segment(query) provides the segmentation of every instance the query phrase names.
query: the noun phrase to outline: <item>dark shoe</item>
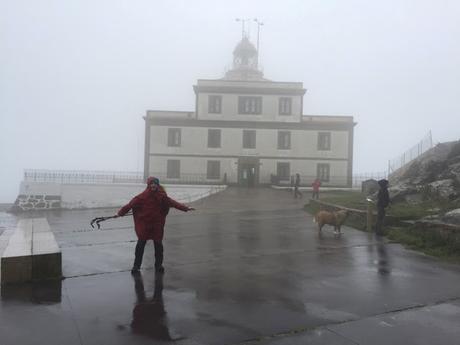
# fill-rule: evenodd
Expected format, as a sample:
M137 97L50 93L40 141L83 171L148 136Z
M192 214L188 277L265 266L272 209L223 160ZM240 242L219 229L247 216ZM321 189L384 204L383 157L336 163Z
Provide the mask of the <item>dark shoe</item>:
M164 267L162 266L158 266L160 267L155 267L155 271L158 273L159 273L163 274L165 271Z
M141 268L137 267L134 266L131 270L131 274L133 275L138 274L140 273L140 269Z

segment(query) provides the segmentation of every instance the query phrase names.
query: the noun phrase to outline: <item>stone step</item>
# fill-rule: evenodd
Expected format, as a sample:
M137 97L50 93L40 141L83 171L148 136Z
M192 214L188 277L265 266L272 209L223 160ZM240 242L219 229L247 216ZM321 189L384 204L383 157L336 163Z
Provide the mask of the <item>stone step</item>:
M61 252L47 221L45 218L33 218L29 219L24 219L19 221L16 228L9 238L5 249L1 257L1 284L17 283L54 278L60 278L62 275L62 261Z

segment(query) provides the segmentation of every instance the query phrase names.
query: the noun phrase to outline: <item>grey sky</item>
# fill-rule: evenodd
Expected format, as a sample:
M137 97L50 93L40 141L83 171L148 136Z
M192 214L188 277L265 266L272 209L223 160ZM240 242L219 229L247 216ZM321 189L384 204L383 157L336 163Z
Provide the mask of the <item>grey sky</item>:
M198 78L220 78L231 63L231 53L241 36L240 25L234 21L236 17L258 18L265 22L261 35L261 60L266 78L279 81L302 81L308 90L304 100L304 114L353 115L358 123L355 134L355 172L381 171L387 168L387 161L413 145L431 128L435 142L460 139L460 23L460 1L397 0L387 1L352 0L217 1L91 0L68 1L56 0L0 1L0 202L12 202L16 196L24 168L105 170L141 170L143 162L143 116L146 109L195 110L192 86ZM255 25L250 35L255 42Z

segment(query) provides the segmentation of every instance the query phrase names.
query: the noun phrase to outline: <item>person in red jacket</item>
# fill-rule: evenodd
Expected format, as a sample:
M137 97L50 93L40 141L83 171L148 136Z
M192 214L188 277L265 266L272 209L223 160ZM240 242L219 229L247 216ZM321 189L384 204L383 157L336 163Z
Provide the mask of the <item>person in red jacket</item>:
M153 240L155 251L155 270L160 273L164 273L163 260L163 246L162 242L166 217L171 207L178 209L185 212L195 210L170 198L169 198L164 189L160 184L159 179L154 177L147 178L147 187L143 192L136 196L126 205L119 210L116 216L123 216L132 209L133 213L136 234L138 238L135 251L135 260L131 273L138 273L140 269L142 262L145 247L147 240Z
M313 191L312 195L312 199L319 199L319 192L321 184L321 180L317 178L318 179L315 179L311 186L312 186L312 191Z

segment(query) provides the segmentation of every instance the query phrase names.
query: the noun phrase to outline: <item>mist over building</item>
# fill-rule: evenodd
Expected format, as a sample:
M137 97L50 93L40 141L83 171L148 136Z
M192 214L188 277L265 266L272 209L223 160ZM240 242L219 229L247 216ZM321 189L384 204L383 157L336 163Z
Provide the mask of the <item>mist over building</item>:
M308 109L303 100L306 90L301 82L281 82L267 79L259 67L257 50L243 31L243 37L233 50L233 67L220 79L199 79L193 87L196 96L195 111L174 111L148 110L145 119L145 154L144 177L154 175L169 183L186 182L197 183L222 181L231 185L252 186L274 184L289 184L293 174L300 174L303 182L309 185L317 177L327 186L351 187L353 168L353 134L355 123L352 116L338 116L304 115L304 108Z

